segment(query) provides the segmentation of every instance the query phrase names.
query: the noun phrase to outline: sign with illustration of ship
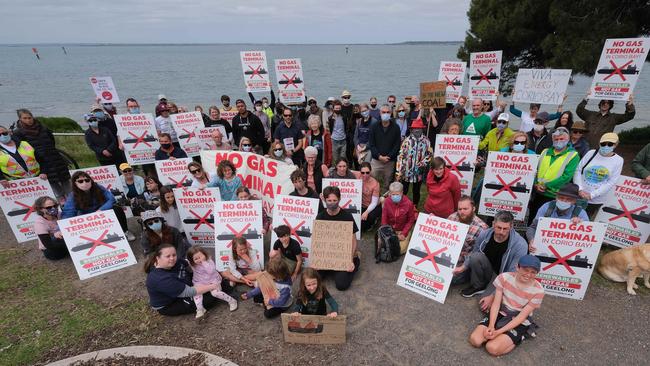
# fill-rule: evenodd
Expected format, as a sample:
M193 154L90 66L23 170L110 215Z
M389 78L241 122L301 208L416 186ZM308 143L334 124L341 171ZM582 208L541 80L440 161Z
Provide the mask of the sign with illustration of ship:
M202 115L200 111L195 111L189 112L170 114L172 125L178 137L178 141L181 147L189 157L199 156L202 146L202 141L196 136L196 130L204 127Z
M315 315L296 315L284 313L281 315L284 340L288 343L311 344L341 344L346 342L346 327L347 319L345 315L338 315L334 317Z
M309 266L312 241L313 225L318 213L319 201L318 199L286 195L277 195L274 202L273 219L274 226L283 225L287 225L291 231L291 237L297 241L300 245L302 250L303 266ZM277 240L277 236L275 232L271 230L271 244Z
M358 229L356 236L359 241L361 237L361 229L362 189L362 181L359 179L341 179L323 178L322 183L322 187L324 188L328 186L335 186L339 188L341 193L341 197L339 205L342 209L352 214Z
M271 85L266 55L265 51L240 51L240 57L243 71L243 75L246 89L247 92L255 93L256 92L269 92Z
M190 187L193 181L187 165L192 162L192 158L180 158L172 160L159 160L155 162L155 165L159 180L163 185L171 189L175 188Z
M481 98L484 100L496 100L497 93L499 89L499 82L501 71L502 51L488 51L486 52L478 52L470 54L469 72L469 95L470 99L477 98Z
M215 215L214 213L215 203L221 200L218 188L207 188L203 189L187 187L173 189L179 214L182 220L183 227L187 236L189 242L193 245L198 245L207 248L214 248L215 244Z
M278 92L281 102L285 104L292 104L303 103L305 99L303 70L300 58L294 58L292 59L275 59L275 67Z
M434 146L434 155L443 158L451 173L458 177L462 194L470 196L474 177L474 168L478 153L479 136L437 134Z
M139 165L151 163L155 162L155 153L160 147L158 140L153 116L148 112L143 114L119 114L114 116L118 131L118 137L122 142L124 146L124 152L130 165Z
M262 200L249 200L247 201L219 201L214 203L215 221L215 232L216 236L215 247L215 263L224 270L228 269L229 263L232 259L232 241L237 238L242 238L246 240L251 250L251 255L255 255L260 263L264 266L264 243L262 234L263 230L262 209Z
M105 239L101 240L101 241L103 245L115 242L117 242L124 239L124 236L122 236L118 233L110 233L105 236ZM76 246L72 247L70 250L74 252L81 251L88 249L90 249L97 245L94 241L90 241L85 243L80 243Z
M47 196L54 198L54 194L47 179L33 178L24 178L26 179L13 180L7 181L6 185L0 185L0 205L5 214L8 223L12 230L17 241L22 242L28 241L38 238L33 229L34 220L38 217L32 206L38 197Z

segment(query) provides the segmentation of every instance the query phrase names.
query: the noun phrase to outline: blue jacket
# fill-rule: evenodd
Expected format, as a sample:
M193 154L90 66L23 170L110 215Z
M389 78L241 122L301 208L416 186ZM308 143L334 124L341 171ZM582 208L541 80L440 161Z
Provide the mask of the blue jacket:
M511 229L509 236L508 245L507 249L502 258L501 267L497 273L512 272L516 272L516 267L520 258L528 253L528 245L524 238L513 229ZM488 229L483 230L476 239L472 252L483 252L486 246L492 237L494 231L493 227ZM471 256L468 257L463 265L468 269Z
M113 194L101 185L97 184L97 185L102 192L105 199L105 201L101 203L95 202L92 203L91 207L85 209L77 208L75 204L74 193L71 193L68 197L64 206L63 206L61 218L64 219L78 216L94 212L99 210L104 211L112 209L115 202L116 202Z
M146 278L146 285L149 296L149 301L151 306L156 309L161 308L171 303L184 292L185 288L193 286L185 270L184 260L178 260L174 266L169 270L152 267Z
M287 280L279 281L274 281L275 284L280 294L279 298L269 300L269 304L273 307L280 308L286 308L292 305L293 300L291 290L292 282L290 278L285 279ZM248 299L261 294L261 290L258 286L246 293Z

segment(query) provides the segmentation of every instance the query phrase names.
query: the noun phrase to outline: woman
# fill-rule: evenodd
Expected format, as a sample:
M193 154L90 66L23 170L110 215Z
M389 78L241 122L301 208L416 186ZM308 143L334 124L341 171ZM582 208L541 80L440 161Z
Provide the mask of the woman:
M403 103L398 106L395 121L396 125L400 128L400 134L402 141L403 141L409 132L409 128L408 124L407 113L408 108L406 104Z
M254 282L262 272L263 268L257 257L261 254L259 253L252 253L250 248L246 239L242 237L238 237L232 240L232 260L229 261L229 269L224 272L232 282L245 284L252 287L254 286Z
M177 206L175 199L174 193L172 189L163 186L160 190L160 195L162 199L160 201L160 206L155 210L161 214L164 219L166 224L177 229L182 233L184 233L184 228L182 224Z
M554 129L554 130L558 128L559 127L563 127L567 128L567 130L571 131L574 122L573 119L573 115L571 111L564 111L560 116L560 117L555 124Z
M40 166L35 157L35 150L27 141L21 141L17 143L13 140L10 131L6 128L0 125L0 172L2 172L2 177L0 177L0 184L6 187L9 180L13 180L27 178L38 177L43 180L47 180L47 175L42 173Z
M160 191L163 186L158 180L157 178L149 176L145 178L145 185L146 189L143 194L143 197L147 203L151 208L149 209L154 209L160 205L161 197L161 191Z
M371 164L368 162L363 162L360 166L360 172L362 183L362 204L361 227L362 232L368 230L373 227L377 220L377 219L381 217L382 209L381 205L379 203L380 185L378 181L371 176Z
M399 182L392 182L389 187L389 197L384 202L382 213L381 225L389 225L395 232L400 243L400 253L404 254L407 250L411 234L411 230L415 223L417 216L417 210L413 203L409 200L407 196L403 194L403 185Z
M192 161L188 165L188 169L192 177L193 182L190 187L203 189L208 186L214 182L218 179L217 175L214 173L209 174L205 171L200 163Z
M173 245L178 255L184 258L186 253L190 246L178 229L167 224L162 214L156 211L150 210L142 212L143 232L141 239L141 246L145 255L156 251L158 247L164 243Z
M453 119L457 119L461 121L465 117L466 113L464 105L458 104L457 102L449 112L445 121L446 121L453 118ZM460 97L463 98L465 97Z
M118 147L118 143L114 134L108 129L99 125L99 120L95 116L91 116L87 120L89 127L86 131L84 136L87 145L95 154L97 161L102 165L114 165L117 167L126 161L122 151Z
M58 260L68 256L68 251L61 232L58 226L58 221L60 214L58 208L58 204L54 199L47 196L44 196L37 199L34 204L34 209L37 215L34 221L34 231L38 238L39 244L39 250L41 250L45 258L52 260Z
M443 125L441 133L444 134L454 135L458 135L461 133L463 126L461 120L454 118L449 118Z
M239 150L243 152L253 152L253 145L251 141L248 137L241 137L240 140L239 146Z
M344 157L340 157L335 161L335 166L329 169L328 173L327 178L342 179L359 179L360 174L349 169L349 165L348 160Z
M312 146L308 146L305 150L305 159L306 161L301 168L307 177L306 182L307 186L318 192L322 192L322 181L323 177L327 177L329 174L328 167L324 164L317 158L318 152L316 148Z
M505 147L500 150L502 152L518 153L525 154L535 154L534 150L526 149L529 144L528 138L528 134L521 131L517 131L512 135L510 139L509 146Z
M236 169L233 163L228 160L222 160L217 167L217 173L218 179L215 181L208 184L208 187L219 187L220 195L222 201L227 201L236 200L236 190L243 185L241 179L236 174Z
M307 120L308 126L308 130L306 134L306 146L312 146L318 150L317 159L327 166L331 165L332 157L332 144L330 132L328 130L324 129L319 115L310 115Z
M444 218L448 217L457 210L459 200L461 193L460 184L458 178L446 167L443 159L436 156L433 160L432 167L427 176L426 182L427 186L428 196L425 203L425 212Z
M293 165L293 162L290 157L287 156L287 152L285 147L282 142L273 142L266 156L271 159L281 161L288 164Z
M396 164L396 180L402 182L403 186L404 194L408 196L409 185L413 183L413 203L417 206L420 200L420 191L421 185L427 172L427 168L432 157L433 153L430 141L424 134L424 126L421 119L416 119L411 126L411 133L402 143Z
M61 218L65 219L95 212L102 211L113 210L129 242L135 240L135 236L129 231L125 214L122 208L115 205L115 199L112 193L104 187L98 184L84 171L77 171L72 176L73 185L71 194L69 195L63 208Z
M222 129L222 134L224 138L228 140L232 146L233 141L232 128L229 123L225 120L220 118L220 112L218 107L213 105L209 107L209 117L204 123L205 128L213 127L217 127Z
M19 109L17 112L19 120L16 125L13 135L15 141L27 141L35 150L35 157L39 164L41 173L46 174L48 180L59 202L65 201L66 196L71 192L70 175L67 164L56 148L56 143L52 132L33 117L32 113L26 109Z

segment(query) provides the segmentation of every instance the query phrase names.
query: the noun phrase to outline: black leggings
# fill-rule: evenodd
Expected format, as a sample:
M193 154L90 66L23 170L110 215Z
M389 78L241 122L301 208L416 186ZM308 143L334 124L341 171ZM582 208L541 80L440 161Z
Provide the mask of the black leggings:
M172 316L195 313L197 308L192 298L176 298L173 302L160 309L157 310L161 315ZM218 304L220 300L212 296L210 292L208 292L203 294L203 307L208 310ZM231 293L232 289L227 280L223 279L222 282L222 290L227 293Z
M344 291L348 289L351 285L354 276L359 269L360 263L360 259L354 256L353 261L355 268L353 272L324 270L319 271L320 275L324 277L329 273L333 273L336 288L340 291Z
M423 180L419 180L421 181L414 183L410 183L405 181L400 182L403 184L403 193L408 196L409 187L411 184L413 185L412 200L413 204L417 207L419 203L420 199L420 191Z
M121 206L113 205L113 210L121 227L124 232L128 231L127 219L123 209Z
M264 308L264 317L268 319L274 318L280 315L280 314L289 310L289 307L273 307L269 309L267 309L265 305ZM256 303L264 304L263 294L259 294L255 296L254 295L253 300Z
M361 220L361 231L364 232L368 230L373 227L377 220L377 219L381 218L382 212L382 208L381 204L378 203L376 207L368 214L367 220ZM362 212L365 212L366 208L367 207L362 207Z

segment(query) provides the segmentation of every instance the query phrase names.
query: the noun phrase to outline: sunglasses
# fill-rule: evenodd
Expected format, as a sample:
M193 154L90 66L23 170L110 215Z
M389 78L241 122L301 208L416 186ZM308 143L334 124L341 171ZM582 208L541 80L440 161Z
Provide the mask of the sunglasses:
M600 146L604 147L607 146L611 147L615 145L613 142L602 142L601 141Z
M189 170L192 175L193 173L193 175L201 172L203 170L199 169L194 169L196 170Z
M274 149L274 152L281 152L284 150L280 148L281 149Z
M91 179L87 178L83 179L80 179L76 180L76 183L82 184L85 183L90 183L91 181Z
M342 99L350 99L350 97L348 96L343 96Z
M395 103L395 100L389 100L388 103Z
M293 116L290 114L283 114L283 117L289 117L289 118Z
M515 141L514 140L513 145L526 145L526 141Z
M312 105L314 105L318 103L315 101L311 101L307 104Z
M58 206L56 203L55 205L41 207L44 209L49 210L59 207Z
M360 173L364 175L369 175L370 173L370 171L361 171Z
M156 218L154 219L152 219L147 222L147 226L151 227L154 224L160 223L161 221L160 219Z
M0 135L5 136L9 135L9 132L7 131L3 132L0 132Z
M249 147L252 145L248 144L243 144L242 147Z
M132 173L133 171L133 169L125 169L121 171L124 173Z

